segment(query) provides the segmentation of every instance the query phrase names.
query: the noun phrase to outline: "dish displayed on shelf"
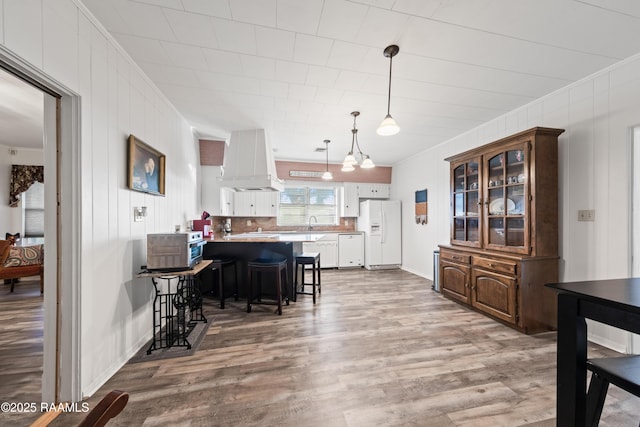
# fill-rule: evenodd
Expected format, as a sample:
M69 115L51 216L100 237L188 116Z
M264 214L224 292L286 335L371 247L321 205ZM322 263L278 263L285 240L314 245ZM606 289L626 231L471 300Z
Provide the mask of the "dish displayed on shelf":
M505 213L504 198L501 198L494 200L490 203L489 208L489 213L492 215L502 215ZM507 204L506 208L507 212L512 212L515 208L515 204L513 200L507 198Z

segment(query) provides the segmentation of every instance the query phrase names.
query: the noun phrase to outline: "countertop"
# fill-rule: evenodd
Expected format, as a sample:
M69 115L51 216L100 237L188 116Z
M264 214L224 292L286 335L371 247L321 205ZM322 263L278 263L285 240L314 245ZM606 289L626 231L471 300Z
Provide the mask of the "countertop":
M205 239L206 241L217 242L314 242L324 237L324 234L315 233L309 234L287 233L280 234L278 233L271 234L261 233L241 233L214 239Z

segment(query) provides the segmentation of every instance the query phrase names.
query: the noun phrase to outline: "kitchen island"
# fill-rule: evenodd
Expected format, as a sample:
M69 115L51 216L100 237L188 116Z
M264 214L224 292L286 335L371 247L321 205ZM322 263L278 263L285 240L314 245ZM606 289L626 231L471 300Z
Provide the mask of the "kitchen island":
M257 258L287 258L287 294L292 301L294 265L295 256L303 252L303 242L314 242L322 238L324 234L302 233L243 233L207 240L204 249L203 258L208 260L224 256L232 256L237 259L238 279L238 293L241 298L246 298L248 285L247 268L247 262Z

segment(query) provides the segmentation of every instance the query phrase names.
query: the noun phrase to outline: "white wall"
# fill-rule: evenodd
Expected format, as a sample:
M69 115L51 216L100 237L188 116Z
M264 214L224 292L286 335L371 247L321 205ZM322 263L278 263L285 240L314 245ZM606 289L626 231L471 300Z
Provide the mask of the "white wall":
M81 259L80 283L81 349L81 387L83 395L91 395L151 337L151 313L152 287L150 281L133 279L146 258L145 237L147 233L172 231L175 223L186 227L186 220L199 217L198 206L199 183L196 178L198 161L197 143L188 124L175 110L160 92L81 5L71 0L28 0L12 1L0 0L0 44L19 57L80 97L81 115L80 149L81 161ZM126 188L127 137L132 133L167 156L166 183L166 197L153 196L131 191ZM148 216L144 222L133 222L133 206L148 206Z
M443 158L535 126L562 128L566 130L559 138L559 169L560 281L570 281L625 277L630 274L630 254L631 164L630 160L631 128L640 123L640 56L635 56L478 127L443 144L393 165L392 193L402 198L405 206L412 206L414 190L429 188L429 224L425 226L416 225L412 217L412 209L403 209L403 268L432 279L432 253L439 243L449 243L449 165ZM626 350L627 334L601 325L590 324L591 339L621 351ZM595 209L595 222L577 222L577 212L581 209Z
M12 165L43 165L43 149L15 149L11 147L0 145L0 239L4 239L6 233L14 234L22 231L22 216L23 210L20 203L17 207L9 207L9 194Z

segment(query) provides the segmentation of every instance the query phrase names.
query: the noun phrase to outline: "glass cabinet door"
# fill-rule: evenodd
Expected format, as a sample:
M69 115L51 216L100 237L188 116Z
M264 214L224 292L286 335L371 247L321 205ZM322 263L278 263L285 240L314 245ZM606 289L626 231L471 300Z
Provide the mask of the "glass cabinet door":
M527 180L528 176L525 145L521 144L507 150L489 154L486 158L486 165L485 190L486 198L485 247L499 250L507 248L511 251L523 253L528 253L528 224L527 220L528 210Z
M470 246L480 246L480 234L479 230L480 212L480 164L478 159L474 159L470 161L454 165L452 165L452 212L453 216L452 227L452 240L459 244Z

